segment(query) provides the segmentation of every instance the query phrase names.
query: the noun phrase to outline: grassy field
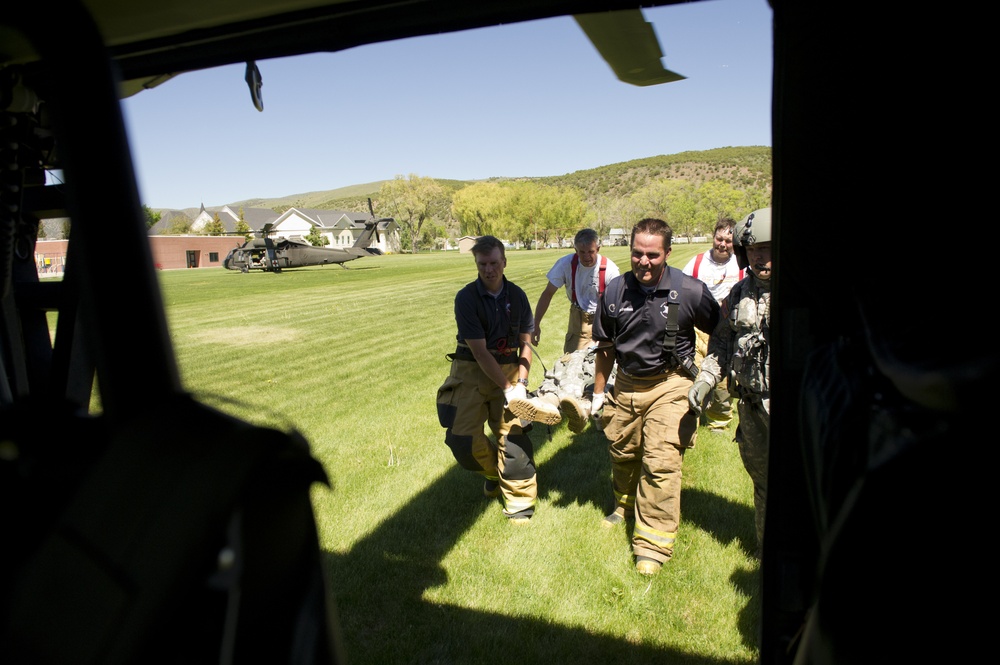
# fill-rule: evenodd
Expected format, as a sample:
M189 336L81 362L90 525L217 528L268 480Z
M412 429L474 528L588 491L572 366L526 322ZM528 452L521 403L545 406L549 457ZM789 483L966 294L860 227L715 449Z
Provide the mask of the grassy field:
M353 665L397 663L486 664L502 659L528 663L753 663L757 658L758 565L748 554L754 550L751 486L731 437L703 430L685 460L682 520L674 557L654 579L635 573L626 530L598 526L613 501L605 439L598 431L571 434L565 425L533 428L541 495L535 518L525 527L513 527L501 516L499 504L481 496L482 478L458 467L445 443L435 410L436 390L450 369L445 354L455 350L453 298L459 288L476 277L472 256L452 252L370 257L349 264L292 270L278 274L234 272L216 269L159 272L185 388L222 410L258 423L301 430L326 469L332 486L315 488L314 504L349 661ZM507 277L525 289L533 305L546 284L545 273L563 250L508 252ZM548 312L539 354L548 368L558 359L569 306L559 295ZM678 267L707 245L676 245L668 263ZM628 269L628 247L604 250L623 269ZM532 367L531 389L541 383L544 367L537 360Z

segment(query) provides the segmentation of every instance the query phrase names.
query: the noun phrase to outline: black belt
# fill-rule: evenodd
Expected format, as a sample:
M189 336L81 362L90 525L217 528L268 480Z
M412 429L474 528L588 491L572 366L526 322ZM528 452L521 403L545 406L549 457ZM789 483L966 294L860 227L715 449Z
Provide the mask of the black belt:
M656 371L645 375L641 375L630 372L619 363L618 370L627 377L639 380L649 380L665 376L678 371L686 376L693 379L697 377L699 369L693 362L691 358L681 360L676 364L669 364L665 365Z
M520 359L520 355L517 351L512 351L508 353L501 353L495 350L488 350L495 358L499 364L509 364L518 363ZM476 359L474 355L468 347L464 345L458 345L455 352L451 354L445 354L449 360L458 360L475 361Z

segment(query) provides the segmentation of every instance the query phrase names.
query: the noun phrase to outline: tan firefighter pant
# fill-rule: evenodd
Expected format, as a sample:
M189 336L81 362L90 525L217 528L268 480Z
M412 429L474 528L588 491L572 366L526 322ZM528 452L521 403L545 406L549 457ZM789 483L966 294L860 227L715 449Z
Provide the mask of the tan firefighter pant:
M569 318L563 349L563 354L586 348L593 344L592 333L594 315L585 312L575 305L570 305Z
M437 403L440 424L447 429L445 440L456 459L463 468L480 473L487 479L499 481L504 508L504 514L508 516L532 516L537 498L537 481L532 442L520 427L519 419L506 409L503 391L482 371L477 362L457 359L452 362L450 375L438 390ZM506 377L513 383L517 380L518 364L501 364ZM496 442L484 433L484 423L488 425Z
M604 433L608 439L612 470L612 482L617 505L629 514L634 510L635 524L632 541L633 555L651 558L662 563L671 558L680 518L680 501L683 457L686 449L694 446L698 419L689 409L686 395L694 380L679 372L648 378L629 377L619 370L609 403L605 407L603 417L606 423Z

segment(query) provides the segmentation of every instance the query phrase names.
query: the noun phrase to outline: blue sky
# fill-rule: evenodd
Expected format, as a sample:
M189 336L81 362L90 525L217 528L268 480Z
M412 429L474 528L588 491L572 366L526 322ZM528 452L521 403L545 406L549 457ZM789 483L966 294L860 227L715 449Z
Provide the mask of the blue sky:
M766 0L707 0L643 10L659 38L666 67L687 77L684 81L639 88L619 81L570 16L370 45L342 51L257 62L263 78L263 113L253 107L240 65L188 73L122 101L142 202L154 208L217 206L252 198L273 198L373 182L411 174L446 179L475 180L498 176L552 176L650 156L730 146L771 145L772 13Z

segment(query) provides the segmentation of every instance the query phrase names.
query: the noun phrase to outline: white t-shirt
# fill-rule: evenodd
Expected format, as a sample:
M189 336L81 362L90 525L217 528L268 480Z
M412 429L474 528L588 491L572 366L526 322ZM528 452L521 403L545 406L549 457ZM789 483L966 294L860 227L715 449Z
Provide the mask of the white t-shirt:
M683 268L684 273L695 277L706 284L714 297L720 303L727 296L734 285L746 276L746 271L739 268L735 252L727 263L720 264L711 259L711 249L706 251L693 257Z
M604 257L598 254L597 259L594 266L588 268L578 263L576 270L576 303L582 310L592 313L596 312L599 286L599 268ZM547 278L550 283L557 287L565 286L565 293L572 304L572 258L577 255L573 253L559 258L547 274ZM605 273L605 286L615 277L620 274L619 269L612 260L607 259Z

